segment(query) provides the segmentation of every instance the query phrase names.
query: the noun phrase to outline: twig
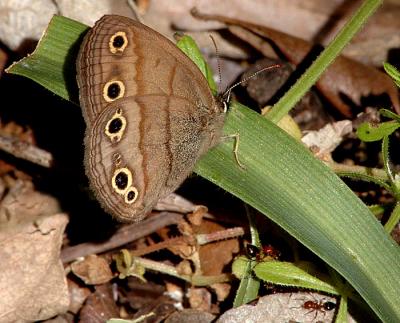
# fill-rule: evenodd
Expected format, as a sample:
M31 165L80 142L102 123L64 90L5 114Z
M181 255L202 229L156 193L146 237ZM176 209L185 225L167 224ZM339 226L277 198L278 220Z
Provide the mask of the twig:
M31 144L20 140L14 137L6 137L0 135L0 149L14 156L31 162L47 168L50 168L53 162L53 158L50 153Z
M66 248L61 251L61 258L64 264L78 258L86 256L90 254L95 254L102 253L126 244L152 233L159 229L169 225L178 223L183 217L181 214L169 212L161 212L161 213L153 216L140 223L137 223L125 226L120 229L107 241L103 243L97 243L89 242Z

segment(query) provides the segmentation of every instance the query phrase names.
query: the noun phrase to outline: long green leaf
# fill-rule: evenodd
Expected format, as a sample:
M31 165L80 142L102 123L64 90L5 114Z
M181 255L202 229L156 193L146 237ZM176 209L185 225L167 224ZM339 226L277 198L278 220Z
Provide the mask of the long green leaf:
M315 158L301 145L276 126L250 110L238 104L234 104L228 114L224 130L226 134L240 133L239 159L246 165L245 169L239 168L232 154L233 143L226 142L213 149L201 159L196 168L197 173L213 182L265 214L318 255L345 277L362 296L384 322L400 322L400 307L397 302L400 291L400 250L367 208L333 172ZM86 28L65 18L57 17L52 21L40 46L45 46L7 71L23 75L31 78L67 99L75 96L69 92L75 85L75 77L67 77L74 74L75 65L72 54ZM43 72L36 64L43 64L48 68ZM67 48L66 52L56 51L52 48ZM42 61L52 61L52 67Z

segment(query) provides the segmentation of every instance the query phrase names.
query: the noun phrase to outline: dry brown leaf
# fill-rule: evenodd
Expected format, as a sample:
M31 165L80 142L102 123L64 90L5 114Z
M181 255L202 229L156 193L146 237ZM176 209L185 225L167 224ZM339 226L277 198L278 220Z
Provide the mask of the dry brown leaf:
M213 314L202 311L191 309L185 309L181 311L177 311L170 316L169 316L165 322L166 323L179 323L183 322L188 323L210 323L214 321L215 317Z
M208 312L210 312L211 308L211 293L205 288L195 288L193 287L189 289L188 294L189 303L191 308L194 309L203 311Z
M0 299L0 322L10 322L20 320L43 320L68 310L69 298L63 267L59 257L63 233L68 220L66 215L60 213L58 202L50 196L34 191L32 183L24 181L17 180L2 200L0 206L0 259L3 259L0 263L0 289L3 295Z
M96 255L88 255L84 260L80 261L76 261L73 263L71 265L72 272L81 279L82 279L85 284L92 285L97 285L106 283L110 281L113 277L111 270L107 261L103 258Z
M134 14L132 10L126 1L104 0L98 0L94 1L90 0L53 0L57 5L60 14L71 18L91 26L99 19L106 14L116 14L134 18Z
M353 128L351 120L343 120L334 123L330 123L326 125L318 131L310 131L305 134L301 140L305 145L311 149L315 156L325 161L332 161L331 153L335 150L338 145L342 142L344 137L352 133Z
M343 114L349 118L352 114L351 107L342 99L351 100L354 104L361 105L363 99L369 95L378 96L384 94L388 95L396 111L400 113L400 104L398 96L398 91L391 78L384 73L374 68L347 58L343 56L338 56L315 85L331 103ZM208 16L200 15L205 19L217 20L228 24L231 32L263 53L268 55L270 53L269 46L265 39L271 39L274 43L290 62L297 65L302 62L312 49L313 45L302 39L268 28L236 19L232 19L221 16Z
M229 295L229 294L231 290L231 285L227 283L215 283L217 284L212 284L210 287L214 290L217 296L217 300L220 302L224 301Z
M51 215L61 212L58 202L52 197L38 192L33 189L32 183L27 181L17 180L15 184L1 202L0 207L0 229L15 227L21 223L31 223L44 216Z
M25 221L15 226L7 226L2 223L0 231L0 273L0 288L2 296L0 300L0 322L20 322L44 320L66 311L69 304L69 296L63 267L59 257L63 233L68 220L67 215L61 213L50 216L42 216L35 221Z
M57 13L56 5L50 0L15 1L11 0L3 0L1 4L0 17L0 40L11 49L15 50L23 46L23 42L40 38L52 16Z
M232 18L236 18L266 27L272 28L291 35L310 41L314 41L326 45L330 42L338 31L360 5L362 1L326 0L254 0L250 1L234 0L222 0L217 2L210 0L189 0L185 1L177 0L154 0L149 3L143 16L144 22L162 33L172 35L171 27L175 26L179 30L193 31L220 28L221 24L214 21L197 21L190 16L190 11L194 6L201 12L216 15L222 15ZM400 9L399 2L393 1L385 1L379 9L369 20L362 31L355 36L344 51L345 55L368 65L381 66L382 61L386 60L390 49L400 48ZM224 56L228 54L225 50L226 46L220 46L221 41L217 41L220 51ZM206 41L200 43L212 50L212 43Z
M166 283L165 286L159 285L153 282L149 281L146 284L136 279L129 279L128 282L129 286L129 290L124 291L122 301L129 304L131 308L137 311L132 319L141 318L139 317L147 315L150 313L154 313L147 322L164 322L163 319L167 317L177 309L175 308L182 308L181 299L182 301L183 294L182 290L177 286L170 283ZM168 291L164 291L166 286Z
M233 255L239 251L239 244L237 239L230 239L228 240L219 241L200 246L199 254L200 258L201 268L203 275L217 275L222 273L224 267L232 261ZM199 234L209 233L219 231L225 229L224 227L216 223L207 220L203 220L201 227L196 228L196 233Z
M8 55L7 54L1 47L0 50L0 77L1 77L4 71L4 69L8 59Z
M113 298L112 288L110 284L96 286L96 291L88 297L85 303L80 312L79 321L82 322L98 323L102 323L106 322L109 318L119 318L119 313L118 308Z
M70 303L68 311L72 313L77 314L80 310L83 304L87 298L91 293L89 288L80 286L74 281L70 279L68 279L68 286L70 298Z

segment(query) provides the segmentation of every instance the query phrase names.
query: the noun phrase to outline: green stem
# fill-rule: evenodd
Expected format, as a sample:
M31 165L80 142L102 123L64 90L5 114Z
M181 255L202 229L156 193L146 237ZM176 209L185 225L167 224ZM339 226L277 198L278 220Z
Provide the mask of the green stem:
M254 260L249 260L247 263L246 268L237 290L233 304L233 307L237 307L247 303L255 299L258 295L259 290L260 286L260 281L256 278L252 274L256 261ZM251 236L251 243L257 247L261 247L261 243L259 237L258 231L255 223L254 216L254 210L249 206L245 203L246 213L248 218Z
M366 167L365 166L353 165L347 165L334 162L325 162L325 164L337 174L344 173L351 173L370 176L382 181L387 181L388 179L387 173L383 169Z
M207 286L216 283L221 283L230 281L231 279L230 275L224 274L212 276L192 275L186 275L182 274L173 266L155 261L148 259L139 257L135 257L135 261L146 269L146 270L150 270L163 273L183 280L188 282L196 286Z
M397 202L395 207L390 216L388 220L384 226L384 229L390 234L391 232L400 220L400 202Z
M385 189L392 194L395 195L395 193L392 188L392 186L381 180L371 176L370 175L360 174L349 172L336 172L336 174L340 177L345 177L349 178L353 180L360 180L378 185Z
M368 19L376 10L381 4L383 0L366 0L329 45L318 57L301 77L285 95L278 101L267 115L267 118L276 124L283 116L287 114L304 95L316 82L327 68L341 52L345 46L349 43L353 36L358 32Z
M389 138L388 136L384 136L382 142L382 155L384 168L391 183L393 184L395 180L394 177L391 167L390 163L389 152Z
M261 247L261 243L259 238L259 234L255 223L254 211L255 212L251 207L246 204L245 203L246 212L249 223L250 232L251 236L251 244L255 245L255 246L260 248Z

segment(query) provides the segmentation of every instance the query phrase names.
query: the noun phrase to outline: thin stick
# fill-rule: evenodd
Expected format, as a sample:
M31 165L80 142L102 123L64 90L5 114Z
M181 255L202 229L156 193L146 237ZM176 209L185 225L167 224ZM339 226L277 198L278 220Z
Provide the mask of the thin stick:
M9 137L0 136L0 149L14 156L31 162L44 167L49 168L51 167L53 162L53 158L50 153L31 144L20 140L21 139Z

